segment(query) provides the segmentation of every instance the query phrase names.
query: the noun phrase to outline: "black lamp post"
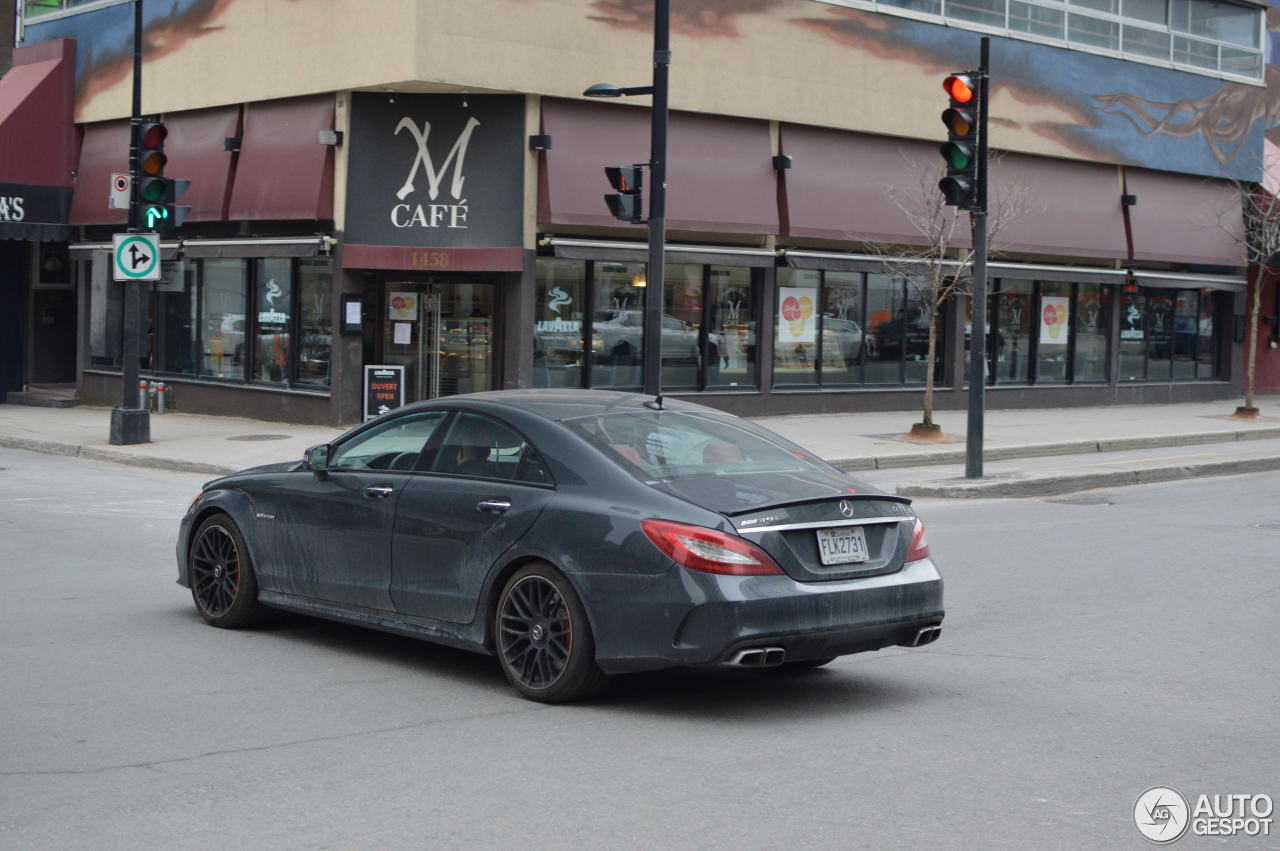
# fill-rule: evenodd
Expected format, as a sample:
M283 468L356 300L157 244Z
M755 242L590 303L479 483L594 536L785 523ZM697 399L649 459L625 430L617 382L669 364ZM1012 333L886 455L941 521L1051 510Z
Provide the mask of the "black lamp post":
M648 222L648 264L643 316L643 371L644 393L657 397L661 392L661 320L665 281L665 206L668 117L668 81L671 56L670 45L670 0L655 0L653 79L652 86L624 88L602 83L591 86L582 93L588 97L617 97L649 94L653 96L651 131L650 178L651 183Z

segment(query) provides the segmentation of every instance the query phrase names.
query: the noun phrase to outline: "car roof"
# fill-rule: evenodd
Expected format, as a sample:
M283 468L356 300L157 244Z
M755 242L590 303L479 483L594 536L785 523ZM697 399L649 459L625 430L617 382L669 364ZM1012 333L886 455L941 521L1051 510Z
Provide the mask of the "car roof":
M473 405L478 409L494 405L515 409L550 420L562 420L583 416L623 413L651 414L656 410L645 403L654 403L654 397L636 392L624 392L589 389L566 389L549 388L491 391L452 396L406 406L410 408L459 407ZM686 413L709 413L730 416L707 406L675 399L662 398L662 410Z

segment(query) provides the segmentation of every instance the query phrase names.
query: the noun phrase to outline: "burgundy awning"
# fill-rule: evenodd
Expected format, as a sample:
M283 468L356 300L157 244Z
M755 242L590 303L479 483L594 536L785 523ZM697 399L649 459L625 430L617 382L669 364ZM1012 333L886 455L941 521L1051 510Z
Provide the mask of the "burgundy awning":
M333 218L334 164L333 147L319 142L319 130L333 130L335 95L323 95L248 104L245 109L241 147L227 216L232 220L325 220Z
M989 189L991 204L990 225L1000 218L1002 203L1015 204L1020 195L1023 209L1000 224L992 239L993 248L1006 252L1114 259L1123 259L1127 252L1119 173L1116 166L1030 156L1010 153L993 160Z
M922 191L921 169L932 169L939 158L936 146L912 140L875 136L814 127L785 124L781 126L781 151L792 158L792 165L783 175L782 209L782 235L842 241L921 244L924 239L895 202L895 197L907 202ZM958 228L957 235L967 240L967 228Z
M212 109L166 114L164 120L168 135L165 144L167 160L165 175L191 181L190 187L177 203L191 206L188 221L226 221L231 192L233 153L225 150L224 139L239 136L241 109L238 105Z
M112 173L129 173L130 124L127 119L85 125L77 172L76 189L71 208L70 223L74 225L96 225L100 224L127 225L127 210L108 209Z
M1226 181L1129 168L1126 172L1126 191L1136 199L1129 209L1135 259L1140 260L1239 267L1245 265L1243 208L1238 188Z
M68 39L58 39L13 50L13 66L0 80L0 201L0 238L31 239L66 239L71 194L72 173L75 167L77 134L73 119L75 42Z
M668 229L717 233L777 234L778 222L775 173L773 169L768 122L754 120L676 112L670 114L668 141L667 222ZM650 109L547 98L542 100L542 132L551 136L553 147L540 157L538 220L542 228L560 225L627 227L610 215L602 197L612 191L602 170L606 166L648 162L650 145Z

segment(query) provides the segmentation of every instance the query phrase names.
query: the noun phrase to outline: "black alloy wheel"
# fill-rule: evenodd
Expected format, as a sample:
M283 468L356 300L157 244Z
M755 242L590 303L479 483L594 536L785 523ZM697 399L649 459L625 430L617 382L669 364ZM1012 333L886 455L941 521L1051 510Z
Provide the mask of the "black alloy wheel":
M259 615L256 580L243 538L233 522L224 515L215 515L203 521L193 538L189 559L191 591L198 611L207 622L218 627L232 628L246 625Z
M496 642L500 663L511 684L526 697L545 702L561 702L578 699L597 693L608 683L608 677L595 665L593 640L585 611L565 578L548 565L536 564L521 568L508 582L497 605Z

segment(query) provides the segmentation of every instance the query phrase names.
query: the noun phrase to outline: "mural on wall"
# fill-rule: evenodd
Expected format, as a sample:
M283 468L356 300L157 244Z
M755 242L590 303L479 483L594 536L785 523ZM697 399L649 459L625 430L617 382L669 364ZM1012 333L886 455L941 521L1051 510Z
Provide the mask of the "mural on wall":
M1005 108L991 117L996 126L1045 140L1040 149L1078 158L1128 164L1186 173L1254 180L1260 173L1263 135L1280 143L1280 65L1267 65L1265 88L1016 39L994 38L992 47L993 103ZM975 63L979 35L971 31L809 0L673 0L672 29L677 38L742 39L752 19L776 32L781 25L796 35L788 49L802 51L805 37L860 52L932 79ZM123 4L27 26L26 42L68 37L78 41L78 107L127 82L131 69L132 5ZM149 60L179 51L194 40L224 30L229 8L247 0L167 0L146 5L146 53ZM580 0L585 26L601 26L647 38L652 34L653 0ZM1280 48L1280 0L1268 12L1268 39L1273 57ZM507 0L515 7L527 7L532 15L549 0ZM295 5L318 0L271 0Z
M1280 139L1280 91L1278 66L1267 66L1267 89L1015 39L993 39L993 102L1004 93L1020 104L1033 105L1041 115L1052 112L1056 116L1025 121L992 115L992 121L1011 129L1028 131L1055 142L1075 156L1174 171L1247 179L1258 176L1262 134ZM978 35L969 31L859 10L816 3L787 3L787 10L812 6L812 14L791 17L789 22L837 43L887 60L911 62L924 74L939 75L975 64ZM685 36L738 37L737 23L748 15L787 13L782 0L673 0L672 31ZM650 32L652 25L653 0L594 0L595 18L614 27ZM1273 7L1267 15L1272 57L1280 43L1280 13ZM1115 91L1116 80L1125 80L1125 89ZM1178 91L1179 97L1170 100L1169 91Z

